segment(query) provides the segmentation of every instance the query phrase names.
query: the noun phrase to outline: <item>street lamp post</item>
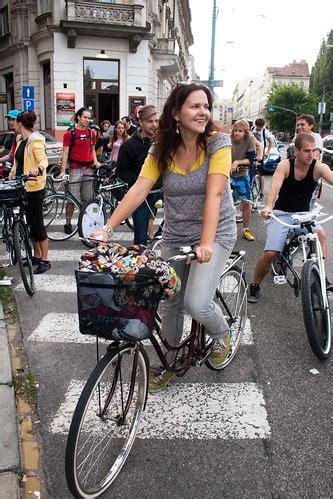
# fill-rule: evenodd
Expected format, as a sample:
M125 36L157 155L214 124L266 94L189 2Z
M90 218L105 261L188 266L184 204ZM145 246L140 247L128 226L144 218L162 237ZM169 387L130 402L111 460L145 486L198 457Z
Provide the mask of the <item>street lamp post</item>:
M212 25L212 29L211 50L210 71L208 82L208 86L212 93L214 92L215 82L214 66L215 64L215 39L216 23L217 13L216 0L214 0L213 6Z
M296 111L286 108L278 106L274 104L268 110L269 112L273 112L275 108L283 110L289 112L293 113L295 116L295 131L294 135L298 134L297 133L297 115Z
M322 129L323 117L324 113L325 115L325 97L326 87L324 82L324 84L322 98L320 105L320 109L319 128L319 133L320 133ZM327 43L326 48L333 48L333 46L332 44L328 44Z

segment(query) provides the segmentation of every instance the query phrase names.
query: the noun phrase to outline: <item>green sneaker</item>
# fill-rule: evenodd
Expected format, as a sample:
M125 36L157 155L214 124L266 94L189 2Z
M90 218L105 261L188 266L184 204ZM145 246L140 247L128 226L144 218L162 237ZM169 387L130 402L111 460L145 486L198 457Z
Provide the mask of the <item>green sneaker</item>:
M159 372L155 370L150 369L149 372L149 382L148 389L149 393L155 393L160 391L164 389L174 376L173 372L165 371Z
M231 347L230 342L230 331L223 338L216 340L216 341L212 348L212 351L208 359L212 367L217 368L221 367L225 362L229 356Z

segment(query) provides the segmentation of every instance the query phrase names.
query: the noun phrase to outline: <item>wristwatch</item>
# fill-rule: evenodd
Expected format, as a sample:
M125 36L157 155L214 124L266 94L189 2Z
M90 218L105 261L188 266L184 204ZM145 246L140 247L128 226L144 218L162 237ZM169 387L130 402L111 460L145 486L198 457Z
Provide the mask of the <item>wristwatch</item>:
M102 226L100 230L108 233L110 239L111 239L114 233L113 229L108 225L107 224L103 226Z

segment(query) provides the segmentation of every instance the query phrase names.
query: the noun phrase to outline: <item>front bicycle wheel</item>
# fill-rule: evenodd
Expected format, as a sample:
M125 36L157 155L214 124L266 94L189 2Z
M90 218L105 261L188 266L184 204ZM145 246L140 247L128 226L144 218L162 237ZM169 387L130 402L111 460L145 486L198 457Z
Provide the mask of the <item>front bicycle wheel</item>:
M47 229L48 239L55 241L63 241L72 237L78 231L78 220L81 207L78 202L66 193L63 192L53 193L46 195L43 202L44 224ZM71 224L67 224L68 216L71 220Z
M304 322L311 349L319 359L324 360L329 357L331 348L331 320L329 302L325 291L325 296L323 296L320 280L320 271L317 263L312 260L307 260L303 266L301 280L301 293L303 313Z
M91 232L100 230L102 226L106 224L107 218L105 209L104 205L100 199L94 198L84 203L82 207L79 215L78 224L78 231L81 238L90 237ZM94 244L91 244L85 241L81 241L88 247L94 246Z
M28 233L24 224L20 221L14 222L13 231L14 244L15 252L23 284L26 291L31 297L34 294L35 290L34 278L32 260L32 253Z
M216 290L214 301L221 309L230 327L230 342L231 346L229 355L223 364L217 368L212 366L208 356L206 363L208 367L214 370L220 370L225 368L232 361L236 354L240 345L246 322L247 316L247 295L246 297L247 287L242 270L235 266L228 270L225 274L221 276L219 284ZM210 341L206 334L204 342Z
M66 451L66 477L68 486L72 494L76 497L98 497L106 491L116 478L125 463L134 442L142 413L145 407L148 384L148 359L144 349L140 344L125 344L119 347L110 349L97 365L91 374L81 394L75 410L69 432Z

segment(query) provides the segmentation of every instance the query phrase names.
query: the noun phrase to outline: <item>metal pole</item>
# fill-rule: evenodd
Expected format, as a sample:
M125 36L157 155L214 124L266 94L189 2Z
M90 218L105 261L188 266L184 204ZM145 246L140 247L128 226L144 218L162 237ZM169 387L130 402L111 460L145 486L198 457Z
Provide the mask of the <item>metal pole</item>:
M326 90L324 86L322 97L320 113L319 126L319 133L320 133L322 129L323 117L323 113L325 98L325 92Z
M215 39L216 25L217 11L216 4L216 0L214 0L213 3L212 24L212 29L211 50L210 71L210 73L208 82L208 86L212 93L214 91L215 77L214 73L215 57Z

